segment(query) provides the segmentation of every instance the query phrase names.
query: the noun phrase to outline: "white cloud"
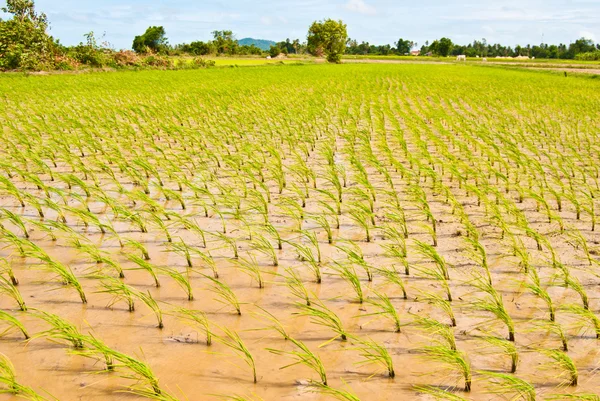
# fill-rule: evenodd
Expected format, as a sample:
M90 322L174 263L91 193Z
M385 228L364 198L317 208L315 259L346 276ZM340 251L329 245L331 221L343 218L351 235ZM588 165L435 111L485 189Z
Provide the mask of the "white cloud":
M597 38L595 34L589 31L580 31L579 33L579 37L584 37L582 38L590 39L595 42L597 42Z
M367 15L375 15L377 12L375 8L365 3L364 0L349 0L347 4L346 2L345 8L348 10L362 14Z

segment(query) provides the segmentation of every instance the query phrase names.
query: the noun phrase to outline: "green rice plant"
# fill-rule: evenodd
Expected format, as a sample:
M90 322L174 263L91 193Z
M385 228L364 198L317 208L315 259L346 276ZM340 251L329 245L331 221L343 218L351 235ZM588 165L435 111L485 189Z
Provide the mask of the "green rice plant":
M129 249L134 249L141 252L143 260L150 260L150 257L147 249L144 245L137 241L128 238L123 242L125 246L123 250L127 249L129 246Z
M353 242L348 242L348 246L343 246L339 245L335 247L343 252L344 252L347 258L349 263L355 264L362 268L366 272L368 281L373 281L373 267L365 260L364 255L361 248L357 244Z
M491 336L487 337L483 337L482 340L486 342L490 346L500 349L503 353L510 357L511 362L511 366L510 373L516 373L517 367L519 360L519 354L515 343L507 340ZM488 345L484 348L488 351Z
M128 379L133 380L137 383L142 383L149 387L155 395L159 395L163 392L159 385L159 381L148 364L137 359L117 351L108 347L104 347L101 351L115 361L114 367L119 370L123 369L127 369L130 373L122 373L121 377Z
M5 228L0 224L0 241L7 242L15 248L16 248L20 256L25 257L26 255L26 249L29 242L27 239L24 239L16 235L9 230Z
M327 239L329 244L333 244L333 233L332 228L326 216L320 215L313 215L309 218L312 220L321 228L325 231L327 235Z
M415 250L421 255L428 259L432 260L440 274L446 280L450 280L450 278L447 264L443 256L438 253L433 246L429 245L415 239Z
M407 250L405 238L403 234L399 232L396 228L388 224L382 227L382 231L384 238L392 241L392 243L386 244L381 245L385 251L386 255L390 257L394 258L400 261L405 269L405 274L408 275L410 274L410 269L407 258Z
M380 365L390 378L395 378L395 372L392 358L386 347L370 339L361 339L353 336L352 340L359 344L351 349L359 351L360 356L365 359L362 361L356 362L357 365L368 365L375 364Z
M14 272L12 268L12 264L4 258L0 258L0 275L5 273L7 275L11 282L14 286L18 286L19 282L15 275L14 276Z
M291 294L296 297L300 299L309 306L311 305L310 294L308 290L305 286L300 276L296 270L290 267L286 267L284 271L288 274L284 276L285 280L285 284L288 288Z
M228 245L233 253L233 258L238 260L239 256L239 255L237 243L237 239L235 237L229 236L220 232L212 232L214 233L210 233L213 235L223 242Z
M311 245L312 245L316 252L317 256L317 261L319 264L322 263L322 259L320 247L318 239L316 235L313 231L304 230L300 230L302 237L306 238Z
M149 212L148 217L152 223L156 225L160 230L162 230L165 235L167 242L172 242L172 238L168 228L167 226L164 222L161 217L154 213L150 213Z
M53 340L64 341L70 344L72 348L77 349L84 348L84 341L83 343L84 336L74 325L57 315L39 310L34 310L33 315L38 318L43 320L51 326L49 329L35 334L35 335L29 339L32 340L43 337Z
M175 316L183 322L193 328L198 328L204 333L206 341L206 345L209 346L212 344L212 338L213 334L210 327L210 322L207 316L204 312L198 310L194 310L183 308L177 308L168 313Z
M269 234L276 240L277 244L277 249L282 250L283 248L283 241L281 236L279 232L275 226L271 223L267 222L264 227L266 232Z
M115 371L115 366L114 359L110 352L112 350L92 334L82 337L84 348L73 349L69 350L69 354L81 356L99 361L105 361L105 371Z
M42 396L29 387L21 384L17 382L16 377L15 369L12 363L6 355L0 353L0 394L12 394L18 397L34 401L48 401L48 398Z
M433 397L433 399L437 400L456 401L468 401L467 399L460 396L454 393L440 388L435 386L414 386L414 389L420 393L426 395Z
M374 220L374 216L373 212L369 208L369 207L357 202L352 202L348 211L349 217L360 227L365 231L366 242L371 242L371 228L376 225L371 221Z
M157 320L159 330L164 328L162 316L162 311L156 301L152 296L149 291L145 293L141 291L136 291L132 293L136 298L140 300L150 308L155 315Z
M331 192L326 190L321 189L316 191L326 196L326 198L333 202L335 206L333 206L326 200L317 200L318 204L324 209L324 215L328 215L333 217L335 229L339 230L340 226L340 220L339 218L342 214L341 204L337 198L336 195Z
M303 303L296 303L296 305L300 310L299 315L311 317L310 318L311 323L326 327L332 330L336 335L332 338L319 346L322 347L339 338L343 341L346 341L349 333L346 331L342 322L338 316L326 306L323 302L317 299L310 305L307 305Z
M264 280L262 276L263 273L256 259L253 255L249 253L247 258L239 258L236 262L236 268L253 279L257 281L259 288L264 288Z
M568 335L560 324L555 321L554 322L545 320L534 320L532 322L534 327L531 330L532 332L536 330L543 330L550 334L554 334L560 339L563 351L566 352L568 351Z
M464 380L464 392L471 392L472 380L472 373L470 364L462 352L448 348L444 346L428 346L423 349L423 355L427 358L443 365L445 365L451 369L456 371L461 375Z
M576 292L580 296L582 303L583 309L589 309L589 298L584 286L578 278L573 276L569 275L564 276L564 281L558 285L560 285L566 288L570 288Z
M289 340L297 349L290 351L279 350L271 348L267 348L268 351L276 355L287 356L292 358L296 361L280 368L283 369L298 365L302 365L311 369L319 375L320 383L327 386L327 377L325 368L318 354L313 352L301 341L290 337Z
M2 212L2 219L6 219L19 228L23 233L24 237L28 239L29 237L29 233L25 224L24 220L18 215L5 208L0 208L0 212Z
M80 297L82 303L87 303L86 297L82 287L79 281L72 271L70 267L66 266L61 263L51 259L46 262L46 268L50 271L54 273L61 278L64 285L73 287L78 293Z
M10 278L6 278L3 274L0 274L0 294L4 294L8 296L14 300L19 306L22 311L27 311L27 307L24 300L21 295L20 291L14 283Z
M353 265L351 264L342 263L334 262L331 266L332 269L338 273L340 277L348 283L352 288L356 294L358 302L362 304L364 300L364 297L361 283Z
M392 322L394 326L394 330L397 334L401 332L401 321L398 313L387 294L381 293L373 289L373 293L376 298L367 298L367 303L377 308L377 311L361 315L362 316L374 316L375 318L368 322L361 325L361 328L364 327L372 321L377 320L381 318L386 318Z
M217 295L216 301L224 304L232 306L236 311L238 315L241 315L241 304L232 289L225 283L217 279L203 274L204 277L210 280L212 285L208 290L212 292Z
M186 273L181 273L174 269L163 267L159 267L158 270L159 274L163 274L168 276L172 278L185 292L187 296L188 301L192 301L194 298L193 293L193 289L191 285L190 280L189 271L184 272Z
M529 274L530 282L525 282L525 287L529 289L533 294L541 299L546 303L549 313L550 321L555 321L555 312L556 308L554 305L551 297L547 290L542 286L538 273L535 269L530 269Z
M565 377L565 383L568 383L569 386L578 386L578 378L579 374L576 365L570 356L566 353L560 350L539 349L539 352L545 355L551 359L554 363L548 364L548 367L559 369L561 372L558 377L560 378Z
M511 399L515 400L520 399L527 401L536 401L536 392L534 386L528 382L513 375L495 372L482 371L478 371L478 373L484 376L489 381L489 385L487 389L488 393L501 395L502 396L513 395Z
M361 401L358 397L349 390L340 389L336 389L319 382L312 382L309 391L322 394L328 395L338 400L345 401ZM341 380L345 383L343 379Z
M305 213L303 207L304 203L298 204L296 200L288 197L283 197L277 205L282 214L288 217L293 221L296 222L295 230L302 230L303 221L305 216ZM301 197L303 203L304 201L305 197Z
M100 283L100 287L101 289L96 292L112 295L112 299L107 306L110 308L120 301L123 301L127 303L129 312L133 312L135 309L135 299L137 290L118 279L110 277L105 277Z
M255 361L252 355L240 337L238 333L225 327L220 327L221 331L225 334L221 336L214 335L215 340L228 347L233 350L237 357L241 359L251 368L253 375L253 382L257 384L257 378Z
M316 283L320 284L322 281L322 275L320 263L313 253L312 248L299 242L284 241L293 247L296 251L299 259L304 262L308 262L306 263L313 274L315 278Z
M471 282L471 285L487 293L490 297L486 298L477 298L471 302L471 307L477 310L491 313L497 319L503 323L507 328L509 335L507 340L514 342L515 340L515 331L514 322L504 306L502 295L498 293L491 283L480 276Z
M388 283L393 284L399 287L403 295L403 299L407 300L408 298L407 292L406 285L404 281L400 276L399 272L393 267L392 268L384 267L380 267L376 269L376 272L382 275Z
M449 347L453 351L457 351L455 334L452 327L442 323L435 319L415 314L411 314L414 320L414 322L425 335L428 340L435 341L434 339L440 339L439 343L443 346Z
M3 322L9 325L9 327L0 333L0 338L12 329L18 329L22 333L26 340L30 338L27 330L23 324L16 318L12 315L0 309L0 322Z
M414 268L421 276L427 279L435 280L439 282L446 295L448 302L453 302L451 290L448 279L442 274L444 273L435 268L431 268L424 266L420 266Z
M259 252L271 258L273 266L278 266L278 261L277 254L274 248L269 240L264 236L259 234L255 234L255 239L250 242L250 248Z
M129 254L127 257L128 260L134 263L138 266L130 270L143 270L149 273L153 279L156 287L160 287L160 282L159 282L157 273L158 267L139 257L133 254Z
M451 327L456 327L457 323L456 322L456 318L452 307L452 303L437 294L428 292L421 291L419 297L423 300L442 310L448 317L451 323Z
M257 305L256 306L261 312L253 312L252 314L257 317L265 320L271 323L267 327L256 330L270 330L275 331L281 335L284 340L288 340L290 337L285 328L279 319L265 309Z
M588 324L592 326L596 335L596 338L600 339L600 319L593 311L589 310L577 305L566 305L562 307L563 310L576 316L579 320L578 325L583 328Z

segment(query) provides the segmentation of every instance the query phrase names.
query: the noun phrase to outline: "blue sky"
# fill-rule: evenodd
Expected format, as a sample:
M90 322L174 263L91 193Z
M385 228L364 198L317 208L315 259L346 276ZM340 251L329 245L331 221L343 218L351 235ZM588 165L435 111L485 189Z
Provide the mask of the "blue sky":
M313 20L327 18L343 19L347 23L350 37L376 44L392 44L400 37L422 43L445 35L459 43L468 43L475 39L487 38L488 43L519 44L539 44L543 40L547 43L567 43L583 36L600 42L600 0L422 0L418 1L366 0L336 0L332 1L310 0L265 1L217 0L106 0L102 1L80 0L36 0L37 10L46 12L51 23L51 34L69 46L83 41L83 34L92 30L99 36L106 32L105 38L116 48L130 48L133 37L142 33L149 25L161 25L165 27L170 44L209 39L212 30L232 29L238 38L251 37L262 39L280 40L298 38L305 40L307 28Z

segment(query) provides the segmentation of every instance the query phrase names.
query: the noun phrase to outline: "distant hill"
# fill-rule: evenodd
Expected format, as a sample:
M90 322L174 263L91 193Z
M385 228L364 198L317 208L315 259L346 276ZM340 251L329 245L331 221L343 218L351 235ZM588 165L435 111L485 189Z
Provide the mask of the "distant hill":
M257 47L261 49L266 51L269 50L271 45L275 45L277 43L276 42L268 40L258 39L249 38L245 38L237 41L241 45L247 45L249 46L254 44Z

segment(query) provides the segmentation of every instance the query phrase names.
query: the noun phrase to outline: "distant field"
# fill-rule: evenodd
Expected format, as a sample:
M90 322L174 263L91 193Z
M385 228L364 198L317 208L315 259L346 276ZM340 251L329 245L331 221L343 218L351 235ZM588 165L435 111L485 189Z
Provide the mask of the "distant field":
M598 400L600 355L600 80L473 63L298 65L266 66L280 61L217 58L219 68L192 70L152 70L37 76L18 74L0 74L0 392L3 401L17 401L8 390L31 400L156 401L381 401ZM257 66L252 68L225 68L229 65Z

